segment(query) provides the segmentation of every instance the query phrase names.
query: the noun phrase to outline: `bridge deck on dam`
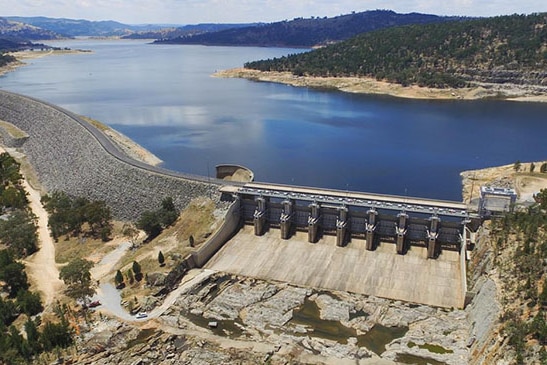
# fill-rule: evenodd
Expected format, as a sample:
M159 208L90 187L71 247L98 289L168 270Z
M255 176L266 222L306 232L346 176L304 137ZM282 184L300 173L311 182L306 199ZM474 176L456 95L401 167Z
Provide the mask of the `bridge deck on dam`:
M442 307L462 307L463 303L458 252L444 250L437 260L427 259L427 248L412 246L405 255L397 255L394 244L382 242L374 251L366 251L364 240L354 239L345 247L336 247L335 236L325 236L317 243L308 243L306 232L299 232L289 240L281 240L278 229L271 229L262 236L254 236L253 226L245 226L206 264L206 268L244 276L288 282L293 284L335 290L346 291Z

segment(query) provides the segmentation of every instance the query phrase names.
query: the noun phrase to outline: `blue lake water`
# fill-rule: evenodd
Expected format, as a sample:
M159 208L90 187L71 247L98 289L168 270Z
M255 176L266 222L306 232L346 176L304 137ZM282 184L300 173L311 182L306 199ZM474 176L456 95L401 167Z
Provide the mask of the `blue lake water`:
M547 158L547 104L494 101L422 101L314 90L238 79L225 79L210 77L217 70L242 66L245 61L275 57L304 50L260 48L151 45L141 41L121 41L73 40L51 44L76 48L92 49L93 53L45 57L0 78L1 88L49 101L72 111L101 121L122 132L160 157L168 169L213 176L215 164L232 163L244 165L254 170L257 181L263 181L435 198L461 200L460 171L465 170Z

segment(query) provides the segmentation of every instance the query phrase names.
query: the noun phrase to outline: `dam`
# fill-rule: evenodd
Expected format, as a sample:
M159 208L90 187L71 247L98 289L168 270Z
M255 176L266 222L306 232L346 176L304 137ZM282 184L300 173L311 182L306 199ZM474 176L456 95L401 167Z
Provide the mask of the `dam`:
M442 307L463 308L467 299L466 268L467 250L473 247L476 232L482 222L479 216L469 213L465 204L456 202L304 187L256 183L248 183L241 186L223 186L220 190L223 194L231 196L234 202L230 219L239 222L235 227L236 233L219 246L216 254L208 250L211 259L195 254L194 260L198 266L239 275L275 280L323 289L346 291Z
M206 267L225 272L333 290L341 290L442 307L464 307L467 296L465 265L467 250L473 247L475 233L480 224L480 217L470 214L463 203L427 199L263 183L238 183L180 173L144 164L125 155L100 131L74 114L53 105L17 94L0 91L0 120L11 124L27 134L24 139L13 141L4 133L3 142L22 152L35 170L46 191L62 190L72 195L107 201L117 219L136 219L140 213L155 206L166 196L172 196L180 209L184 208L193 197L209 196L232 202L223 226L186 261L189 267Z

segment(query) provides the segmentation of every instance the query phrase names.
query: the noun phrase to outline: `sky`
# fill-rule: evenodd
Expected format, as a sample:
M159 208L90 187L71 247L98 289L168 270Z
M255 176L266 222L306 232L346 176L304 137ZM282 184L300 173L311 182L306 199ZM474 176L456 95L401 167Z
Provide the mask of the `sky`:
M0 0L0 16L43 16L61 18L96 20L113 20L128 24L173 24L272 22L292 19L298 17L329 17L356 12L379 9L387 9L402 13L416 12L439 15L488 16L516 14L527 14L537 12L547 12L547 0L376 0Z

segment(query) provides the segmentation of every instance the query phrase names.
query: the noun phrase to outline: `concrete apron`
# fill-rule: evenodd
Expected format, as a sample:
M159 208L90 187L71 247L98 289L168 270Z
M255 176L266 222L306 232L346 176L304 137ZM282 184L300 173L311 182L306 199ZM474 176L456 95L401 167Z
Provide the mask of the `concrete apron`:
M317 243L307 243L307 232L299 232L288 240L281 240L279 229L271 229L261 237L254 236L253 226L245 226L215 254L205 267L209 269L240 275L265 279L271 279L308 287L345 291L404 301L449 308L461 308L464 301L461 284L459 252L448 251L444 250L437 259L427 259L427 248L412 246L405 255L396 254L395 244L382 242L374 251L366 251L364 240L353 239L346 247L337 247L334 236L325 236Z

